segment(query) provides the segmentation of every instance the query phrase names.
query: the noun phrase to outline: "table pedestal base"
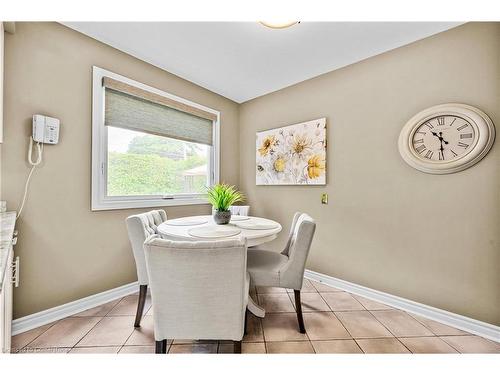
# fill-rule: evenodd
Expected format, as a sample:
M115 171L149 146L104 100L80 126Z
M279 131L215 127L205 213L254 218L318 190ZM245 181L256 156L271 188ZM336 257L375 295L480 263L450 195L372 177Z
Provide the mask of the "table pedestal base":
M265 316L265 309L264 309L257 304L252 298L249 294L248 299L248 303L247 307L250 312L254 315L260 318L264 318Z

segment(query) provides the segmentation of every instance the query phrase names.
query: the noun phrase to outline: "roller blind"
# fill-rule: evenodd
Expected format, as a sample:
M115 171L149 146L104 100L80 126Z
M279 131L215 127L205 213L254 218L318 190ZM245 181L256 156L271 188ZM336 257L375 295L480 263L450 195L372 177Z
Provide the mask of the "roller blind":
M216 115L145 90L105 77L103 81L105 88L105 125L153 134L191 142L212 145L213 141L213 120L216 119Z

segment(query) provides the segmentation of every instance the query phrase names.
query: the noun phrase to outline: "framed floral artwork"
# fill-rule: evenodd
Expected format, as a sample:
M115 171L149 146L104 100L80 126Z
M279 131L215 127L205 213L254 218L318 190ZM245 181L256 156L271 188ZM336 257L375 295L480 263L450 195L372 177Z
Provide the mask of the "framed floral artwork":
M256 137L256 185L326 185L326 118L319 119L259 132Z

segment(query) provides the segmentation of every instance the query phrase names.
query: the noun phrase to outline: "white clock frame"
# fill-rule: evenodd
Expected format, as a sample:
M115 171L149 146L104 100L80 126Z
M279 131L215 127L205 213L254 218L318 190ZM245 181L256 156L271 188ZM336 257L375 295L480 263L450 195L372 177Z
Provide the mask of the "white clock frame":
M412 167L423 172L433 174L446 174L458 172L466 169L472 166L481 160L489 151L494 143L495 135L495 128L493 122L483 111L469 105L458 103L447 103L428 108L418 113L407 122L400 133L398 144L399 151L404 161ZM441 161L423 160L414 149L413 144L413 137L415 132L422 124L431 119L442 115L452 115L461 117L468 121L473 128L476 135L470 151L452 160L446 161Z

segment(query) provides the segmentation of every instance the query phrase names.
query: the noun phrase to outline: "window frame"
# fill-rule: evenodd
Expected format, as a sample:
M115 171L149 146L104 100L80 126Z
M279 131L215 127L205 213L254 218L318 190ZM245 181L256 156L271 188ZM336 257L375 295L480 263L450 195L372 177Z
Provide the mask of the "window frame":
M106 76L139 88L214 114L218 117L213 122L213 144L211 148L209 163L209 186L219 182L220 149L220 112L213 109L177 96L163 91L93 65L92 76L92 169L91 196L91 211L138 208L208 204L206 194L200 193L187 193L164 195L130 196L107 196L108 157L108 130L104 123L104 115L105 89L101 80Z

